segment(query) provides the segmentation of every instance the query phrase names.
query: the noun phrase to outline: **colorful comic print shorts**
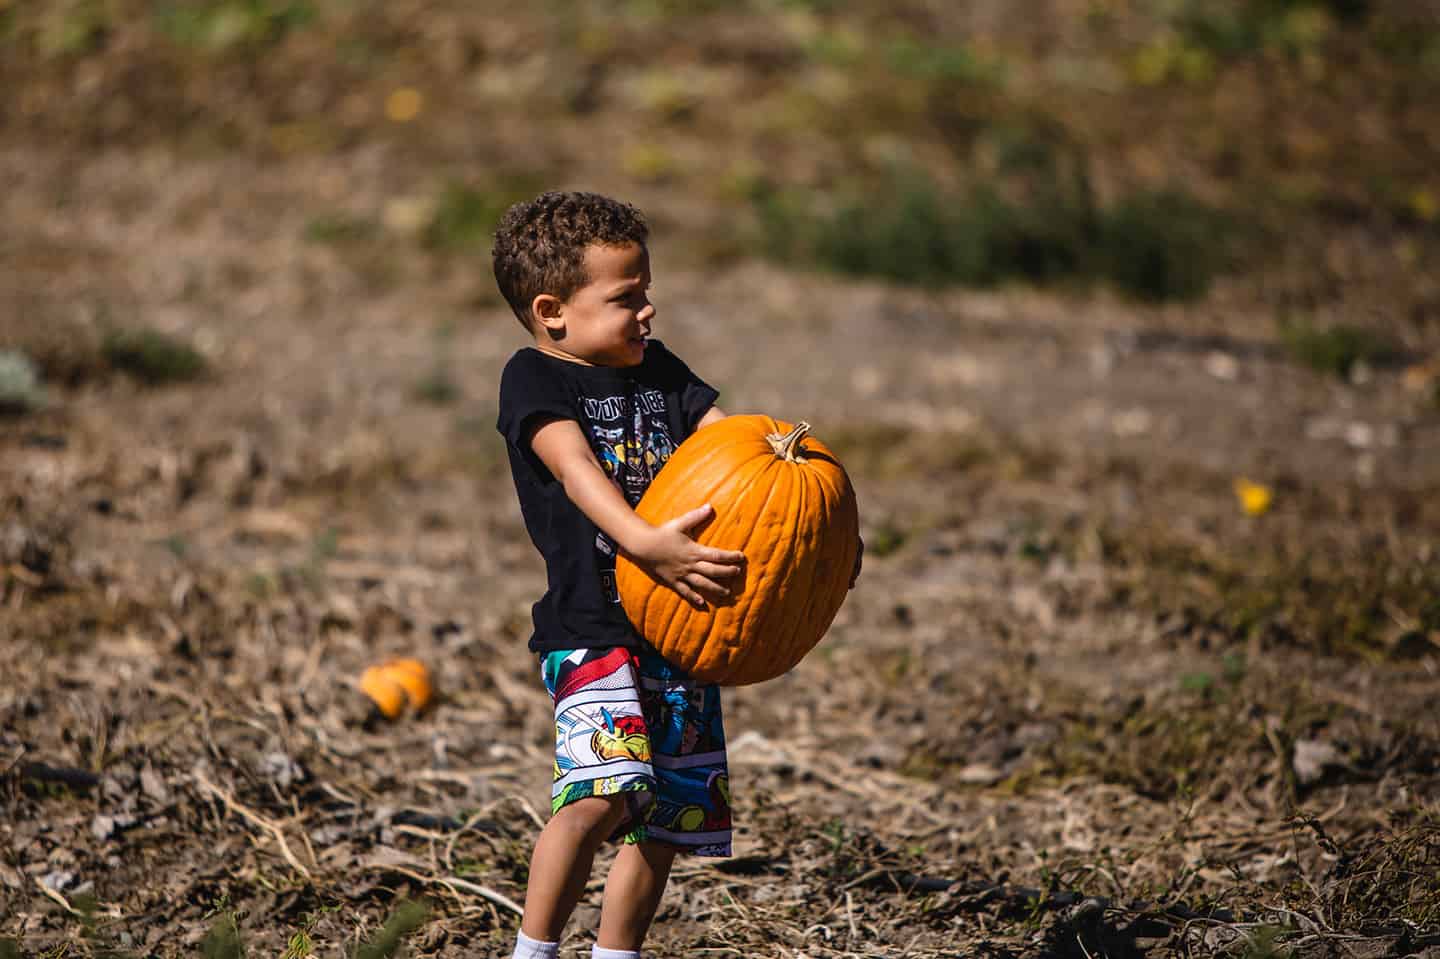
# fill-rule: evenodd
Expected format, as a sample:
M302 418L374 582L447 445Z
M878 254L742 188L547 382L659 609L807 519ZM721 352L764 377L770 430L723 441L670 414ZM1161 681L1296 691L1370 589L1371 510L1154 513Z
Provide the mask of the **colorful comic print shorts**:
M732 832L727 759L718 686L694 680L652 652L610 647L597 649L559 650L542 655L541 676L555 703L556 747L551 811L584 797L626 794L631 812L613 838L624 842L659 841L696 856L730 856Z

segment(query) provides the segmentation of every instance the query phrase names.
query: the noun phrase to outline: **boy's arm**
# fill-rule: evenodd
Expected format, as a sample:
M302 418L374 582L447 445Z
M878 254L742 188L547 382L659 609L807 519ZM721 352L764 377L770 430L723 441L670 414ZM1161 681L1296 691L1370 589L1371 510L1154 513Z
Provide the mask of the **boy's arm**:
M705 427L728 416L718 407L712 405L700 419L696 426L697 430Z
M718 581L737 578L745 561L744 553L701 546L688 533L714 515L709 503L656 527L638 516L602 469L576 421L567 419L550 419L541 422L530 435L530 447L561 484L570 500L633 560L696 607L703 608L707 599L715 603L729 598L732 592Z

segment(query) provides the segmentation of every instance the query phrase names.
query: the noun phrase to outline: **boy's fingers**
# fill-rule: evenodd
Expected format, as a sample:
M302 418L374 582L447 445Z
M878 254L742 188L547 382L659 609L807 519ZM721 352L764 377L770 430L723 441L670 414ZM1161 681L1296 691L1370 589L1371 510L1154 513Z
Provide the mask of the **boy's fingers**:
M687 585L678 582L675 587L676 591L686 600L698 609L705 609L705 604L704 599L697 593Z
M722 565L743 566L746 562L746 558L743 552L710 548L706 548L702 555L702 560Z
M707 577L698 573L691 573L685 580L697 593L711 598L715 601L722 601L728 599L731 595L730 591Z
M739 566L731 565L725 565L703 561L695 565L695 572L712 579L727 579L737 577L742 571Z
M713 509L710 504L705 504L671 520L667 525L683 532L687 532L713 516Z

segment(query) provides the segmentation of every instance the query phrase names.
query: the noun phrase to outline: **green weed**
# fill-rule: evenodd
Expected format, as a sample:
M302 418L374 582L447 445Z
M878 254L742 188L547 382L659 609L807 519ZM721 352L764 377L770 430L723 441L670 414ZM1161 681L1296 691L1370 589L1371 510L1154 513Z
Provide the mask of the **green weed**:
M95 959L139 959L134 953L116 946L100 922L99 902L92 895L83 894L74 898L72 903L81 927L81 933L87 944L89 953Z
M1189 696L1183 705L1135 703L1122 713L1094 716L1072 724L1065 739L1053 748L1048 760L1052 772L1058 776L1093 775L1107 782L1124 785L1149 798L1174 799L1207 785L1240 754L1260 748L1261 741L1246 716L1202 693Z
M897 74L927 81L956 82L963 84L984 85L999 83L1000 73L998 66L978 56L969 47L956 45L938 45L913 37L901 37L890 42L885 48L885 59L890 69Z
M942 433L928 433L899 426L872 424L827 429L824 434L826 442L852 474L882 478L890 478L943 475L966 471L994 461L996 452L986 443L968 437Z
M148 328L114 331L105 336L101 349L103 357L110 367L133 377L148 386L157 386L200 379L209 369L204 356L187 343L169 334Z
M378 232L378 225L371 219L340 214L332 214L314 218L306 226L304 233L305 240L313 243L338 246L361 242L374 238Z
M261 46L279 41L288 33L313 21L317 12L314 4L308 0L189 0L182 2L165 2L156 8L154 15L158 30L178 45L211 53L218 53L242 46Z
M873 529L865 545L867 554L876 558L881 558L894 554L905 544L909 537L907 531L893 523L885 522Z
M1135 600L1163 611L1188 610L1186 616L1237 640L1257 639L1314 649L1319 653L1376 658L1387 654L1397 616L1415 622L1423 629L1440 614L1434 607L1434 597L1440 594L1440 568L1434 564L1398 562L1384 555L1368 557L1366 562L1327 553L1291 555L1283 551L1232 553L1200 547L1159 533L1125 534L1103 529L1098 533L1105 563L1122 575L1128 571ZM1243 659L1225 665L1226 677L1243 675L1246 668Z
M413 391L415 398L423 402L436 406L452 404L461 398L462 392L451 371L451 352L454 335L454 324L444 323L437 327L433 335L433 355L431 368L418 382Z
M1183 5L1174 18L1174 23L1186 40L1219 56L1237 58L1271 50L1294 54L1312 53L1327 38L1335 22L1354 26L1369 18L1372 0L1259 0L1251 3L1227 4L1194 0Z
M406 900L399 902L374 939L362 945L356 950L355 959L388 959L396 955L405 938L424 925L429 915L429 908L423 903Z
M1223 265L1227 228L1219 214L1176 189L1134 193L1105 213L1101 233L1102 264L1100 271L1113 285L1140 299L1151 301L1195 300L1204 294Z
M419 380L414 389L415 398L430 405L451 405L461 398L462 392L448 370L438 365Z
M1280 943L1280 938L1286 931L1281 927L1266 925L1252 931L1237 954L1237 959L1287 959L1292 953Z
M422 236L423 244L431 250L457 252L487 248L499 220L508 207L518 201L530 198L540 188L538 179L527 176L503 177L495 184L480 188L453 181L444 187Z
M1281 328L1281 342L1287 353L1297 362L1318 372L1348 379L1359 365L1387 362L1397 353L1394 344L1387 338L1375 332L1358 327L1342 324L1321 330L1306 323L1285 322Z
M99 49L112 26L107 5L100 0L71 0L54 4L41 21L35 38L38 51L44 58L86 55Z
M245 959L245 950L236 915L232 910L225 909L218 914L201 943L201 952L204 959Z
M1067 171L1043 150L1008 159L1015 166L1005 179L980 183L957 195L942 190L929 177L914 170L897 171L875 189L857 190L838 198L805 195L759 182L750 193L760 237L757 245L764 255L783 262L812 263L842 274L880 277L915 286L990 286L1012 280L1045 286L1070 280L1099 279L1143 300L1189 300L1204 294L1223 263L1227 227L1218 214L1178 190L1135 193L1108 210L1097 207L1083 172Z

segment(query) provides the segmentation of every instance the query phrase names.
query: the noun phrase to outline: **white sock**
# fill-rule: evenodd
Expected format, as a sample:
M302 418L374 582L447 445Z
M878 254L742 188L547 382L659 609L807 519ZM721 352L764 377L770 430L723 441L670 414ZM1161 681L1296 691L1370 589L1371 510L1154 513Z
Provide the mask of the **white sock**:
M534 940L525 935L522 930L517 933L517 940L512 959L557 959L559 942L545 942Z
M641 953L637 951L610 949L594 945L592 948L591 959L640 959Z

